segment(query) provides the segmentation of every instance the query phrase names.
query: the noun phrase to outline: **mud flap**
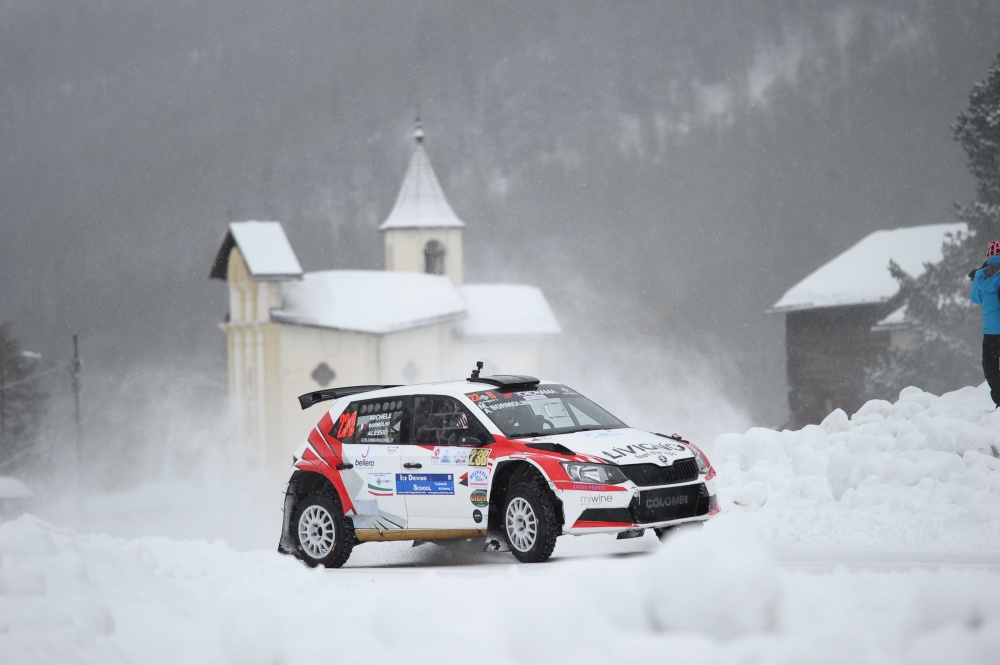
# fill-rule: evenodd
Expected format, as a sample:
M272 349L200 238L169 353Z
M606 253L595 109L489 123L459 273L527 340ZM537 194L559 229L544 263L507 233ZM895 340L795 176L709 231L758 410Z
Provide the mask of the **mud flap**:
M278 552L285 554L295 554L297 551L297 544L293 536L291 521L297 503L298 497L294 490L294 486L290 483L285 495L283 511L283 520L281 534L278 547Z

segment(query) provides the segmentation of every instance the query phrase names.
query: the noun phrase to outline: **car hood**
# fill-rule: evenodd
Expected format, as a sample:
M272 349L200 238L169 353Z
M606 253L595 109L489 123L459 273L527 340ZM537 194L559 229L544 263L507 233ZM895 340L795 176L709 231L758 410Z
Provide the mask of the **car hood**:
M532 443L545 444L560 444L577 454L595 457L607 463L620 465L641 464L655 464L659 466L669 466L679 460L695 457L691 449L679 442L663 436L632 428L621 428L536 437L518 440L530 448Z

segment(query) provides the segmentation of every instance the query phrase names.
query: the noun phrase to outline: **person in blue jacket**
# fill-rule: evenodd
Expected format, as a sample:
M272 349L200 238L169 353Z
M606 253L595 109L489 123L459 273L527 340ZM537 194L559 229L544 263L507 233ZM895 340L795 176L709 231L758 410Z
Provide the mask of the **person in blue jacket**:
M1000 408L1000 293L1000 241L992 241L988 243L986 264L975 272L970 296L972 301L982 306L983 330L984 334L982 352L982 362L985 378L990 388L992 400Z

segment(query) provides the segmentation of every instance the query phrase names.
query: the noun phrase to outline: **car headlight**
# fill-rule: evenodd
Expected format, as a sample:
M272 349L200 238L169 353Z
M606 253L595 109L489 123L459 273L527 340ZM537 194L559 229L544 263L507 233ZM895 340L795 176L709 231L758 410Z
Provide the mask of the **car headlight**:
M614 466L600 464L569 462L561 462L562 465L571 479L578 482L604 484L620 484L628 480L621 470Z
M715 474L713 469L707 457L702 450L693 444L689 442L685 444L694 455L698 466L699 474L706 474L706 480L711 479Z

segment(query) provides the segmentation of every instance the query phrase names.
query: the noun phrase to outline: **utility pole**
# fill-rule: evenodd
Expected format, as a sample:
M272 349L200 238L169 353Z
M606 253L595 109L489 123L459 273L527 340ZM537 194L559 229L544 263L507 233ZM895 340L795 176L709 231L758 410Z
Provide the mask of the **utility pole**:
M81 409L81 396L80 373L82 368L82 364L79 356L78 337L74 332L73 337L73 358L70 368L71 379L75 405L75 449L76 465L79 466L80 462L80 453L82 434Z
M35 380L63 368L69 372L74 401L74 443L73 454L74 476L79 470L82 437L81 384L80 376L82 371L82 363L79 352L78 335L73 333L73 355L70 362L57 361L33 351L22 351L20 356L47 363L52 366L51 369L0 386L0 390L22 383Z

